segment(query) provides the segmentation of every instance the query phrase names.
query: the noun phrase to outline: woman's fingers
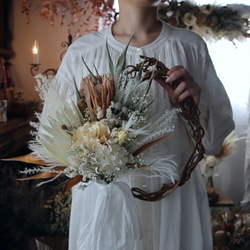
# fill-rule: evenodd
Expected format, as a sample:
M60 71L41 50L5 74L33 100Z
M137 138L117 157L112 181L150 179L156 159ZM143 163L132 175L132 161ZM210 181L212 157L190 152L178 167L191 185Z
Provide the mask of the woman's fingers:
M193 97L194 100L197 106L199 102L201 90L197 83L194 81L192 77L184 67L180 65L172 67L169 71L167 79L165 81L161 80L157 80L160 84L162 86L166 89L172 102L175 106L179 107L179 102L181 102L190 96ZM175 81L177 80L181 81L175 90L173 90L171 86L170 87L171 82Z
M156 79L159 84L167 91L170 99L173 104L177 107L179 107L179 103L178 102L174 97L174 90L170 84L165 82L165 80L161 79Z
M183 78L181 79L192 81L193 79L187 71L183 66L179 65L180 66L175 66L171 68L168 72L168 78L166 80L167 83L169 83L177 80Z
M173 98L174 98L180 102L184 101L186 98L190 96L193 97L194 101L195 101L196 105L198 105L200 97L200 88L194 81L190 82L183 80L185 81L180 82L180 83L177 87L173 93Z

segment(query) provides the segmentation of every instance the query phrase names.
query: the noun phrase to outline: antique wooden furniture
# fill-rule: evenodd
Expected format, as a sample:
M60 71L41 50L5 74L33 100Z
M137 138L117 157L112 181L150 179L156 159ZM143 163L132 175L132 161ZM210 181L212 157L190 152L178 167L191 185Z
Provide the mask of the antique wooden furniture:
M32 128L30 125L30 121L35 119L35 118L35 115L27 116L13 118L9 118L7 122L1 123L0 124L0 158L4 158L9 157L16 156L26 152L27 150L27 142L31 139L31 135L30 132Z

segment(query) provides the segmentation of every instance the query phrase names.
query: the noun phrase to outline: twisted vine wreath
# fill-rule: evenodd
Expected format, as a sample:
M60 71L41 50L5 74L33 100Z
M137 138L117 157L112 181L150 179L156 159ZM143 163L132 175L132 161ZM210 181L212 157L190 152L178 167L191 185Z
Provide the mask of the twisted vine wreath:
M173 193L177 187L182 186L185 182L189 180L192 172L200 161L202 160L205 150L202 144L202 138L204 135L204 130L201 125L199 117L200 116L200 112L192 97L188 97L183 101L179 103L181 110L182 116L186 119L190 129L190 133L195 142L194 148L178 180L175 181L175 183L169 183L163 184L161 189L155 192L149 193L141 189L136 187L132 188L132 193L135 198L146 201L159 201ZM144 74L141 80L148 80L159 79L168 76L169 69L161 62L155 58L140 56L145 60L135 66L129 64L128 68L132 68L128 73L135 73L141 71L141 69ZM177 80L171 83L171 86L174 90L179 84L181 80ZM152 71L152 66L154 68Z

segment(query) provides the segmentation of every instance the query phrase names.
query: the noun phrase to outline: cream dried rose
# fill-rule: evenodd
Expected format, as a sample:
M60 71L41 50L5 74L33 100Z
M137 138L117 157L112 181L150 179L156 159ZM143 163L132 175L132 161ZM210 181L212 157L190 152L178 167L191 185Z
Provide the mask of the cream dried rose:
M97 144L103 144L109 140L110 138L110 130L107 124L96 121L94 122L88 122L78 128L74 131L73 140L73 145L75 146L79 146L83 144L90 149L94 149L92 148Z

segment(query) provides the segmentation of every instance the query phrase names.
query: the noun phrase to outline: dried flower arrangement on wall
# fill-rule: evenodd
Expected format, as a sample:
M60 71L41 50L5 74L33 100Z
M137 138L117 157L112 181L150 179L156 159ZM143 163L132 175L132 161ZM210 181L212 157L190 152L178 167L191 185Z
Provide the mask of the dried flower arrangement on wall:
M67 25L68 29L68 33L71 33L71 29L73 26L77 26L77 33L81 33L84 34L96 31L100 29L100 27L104 27L110 24L115 11L113 7L114 0L63 0L41 0L41 4L40 15L43 19L48 19L51 26L54 27L57 22L62 26ZM32 13L33 0L22 0L22 12L26 19L26 24L30 24L31 11Z
M208 40L218 40L222 38L225 38L231 41L250 37L250 6L239 4L235 4L224 6L209 4L199 6L187 1L167 0L167 2L160 5L159 10L159 18L163 19L168 23L176 27L189 29L197 33L203 37Z
M176 27L189 29L199 34L207 40L218 40L222 38L225 38L232 41L250 37L250 6L239 4L233 4L224 6L209 4L199 6L188 1L168 0L164 3L161 3L159 9L159 18ZM112 22L115 11L113 7L115 0L46 0L41 0L41 5L40 14L42 18L49 20L49 24L53 27L55 26L57 21L62 26L67 25L69 34L73 25L76 30L75 38L79 33L84 34L96 31L108 25ZM29 24L34 0L22 0L22 12L26 19L26 23Z

